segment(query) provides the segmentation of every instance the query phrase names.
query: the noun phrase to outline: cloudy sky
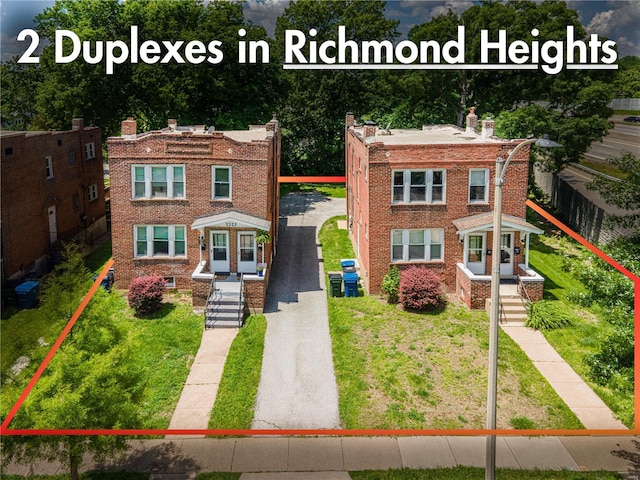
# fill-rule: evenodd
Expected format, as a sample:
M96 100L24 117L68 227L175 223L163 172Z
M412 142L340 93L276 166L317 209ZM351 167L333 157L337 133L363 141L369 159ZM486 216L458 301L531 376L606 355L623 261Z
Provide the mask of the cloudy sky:
M579 12L580 18L588 33L594 33L616 41L621 56L632 55L640 56L640 0L566 0L569 7ZM0 54L3 61L23 52L26 44L16 42L16 36L22 29L33 27L33 17L47 7L53 4L54 0L0 0ZM475 3L467 0L387 0L386 17L400 20L400 31L405 35L413 25L427 22L434 16L444 13L450 8L460 13ZM289 0L245 0L245 16L257 24L263 25L271 35L274 31L276 19L289 4Z

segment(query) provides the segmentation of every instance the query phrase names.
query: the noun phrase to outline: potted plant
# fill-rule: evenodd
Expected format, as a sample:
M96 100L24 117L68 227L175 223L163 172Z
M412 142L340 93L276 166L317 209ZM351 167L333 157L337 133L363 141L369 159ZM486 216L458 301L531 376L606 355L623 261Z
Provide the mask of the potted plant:
M266 265L262 263L261 263L257 265L257 273L259 277L263 277L265 268L266 268Z
M256 241L260 246L260 247L262 254L262 264L264 265L265 262L264 257L264 245L269 243L271 242L271 238L269 232L262 230L258 230L257 234L256 235Z

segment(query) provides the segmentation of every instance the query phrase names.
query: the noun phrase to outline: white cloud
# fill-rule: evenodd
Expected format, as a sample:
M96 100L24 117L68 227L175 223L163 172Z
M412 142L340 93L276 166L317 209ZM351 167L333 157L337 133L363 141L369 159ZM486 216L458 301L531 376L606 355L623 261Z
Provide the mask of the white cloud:
M250 20L255 24L263 26L267 31L269 35L274 35L277 17L280 16L289 4L290 0L246 0L243 9L246 20Z
M637 25L640 24L640 3L635 0L631 1L613 1L609 0L607 3L608 10L604 10L595 14L589 23L585 28L588 34L596 34L607 37L617 42L619 49L621 55L640 55L640 30L637 29Z

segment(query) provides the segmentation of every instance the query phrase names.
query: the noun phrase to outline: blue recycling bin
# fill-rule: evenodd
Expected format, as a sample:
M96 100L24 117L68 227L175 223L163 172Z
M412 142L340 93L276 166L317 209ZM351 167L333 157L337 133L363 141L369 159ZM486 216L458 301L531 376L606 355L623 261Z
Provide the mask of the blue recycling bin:
M356 272L355 260L347 259L348 260L342 260L341 262L341 266L344 274L345 273L352 273Z
M37 307L38 301L38 294L40 282L36 281L28 281L22 283L15 288L15 290L18 300L18 304L20 308L29 309Z
M345 297L358 297L358 274L354 272L344 272L343 275Z
M108 272L107 274L101 282L101 287L108 291L111 291L112 284L114 283L114 279L113 268L111 268ZM98 275L95 275L93 278L94 282L97 279Z

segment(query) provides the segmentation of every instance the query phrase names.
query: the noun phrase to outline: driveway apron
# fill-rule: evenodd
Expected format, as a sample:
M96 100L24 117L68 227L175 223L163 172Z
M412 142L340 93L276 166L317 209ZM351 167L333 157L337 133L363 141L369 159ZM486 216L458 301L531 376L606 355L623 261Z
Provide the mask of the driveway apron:
M337 388L334 374L323 268L317 233L324 222L333 216L345 214L345 199L329 199L320 194L290 194L281 200L281 213L279 237L265 307L267 326L261 376L256 403L253 429L331 429L340 427Z

